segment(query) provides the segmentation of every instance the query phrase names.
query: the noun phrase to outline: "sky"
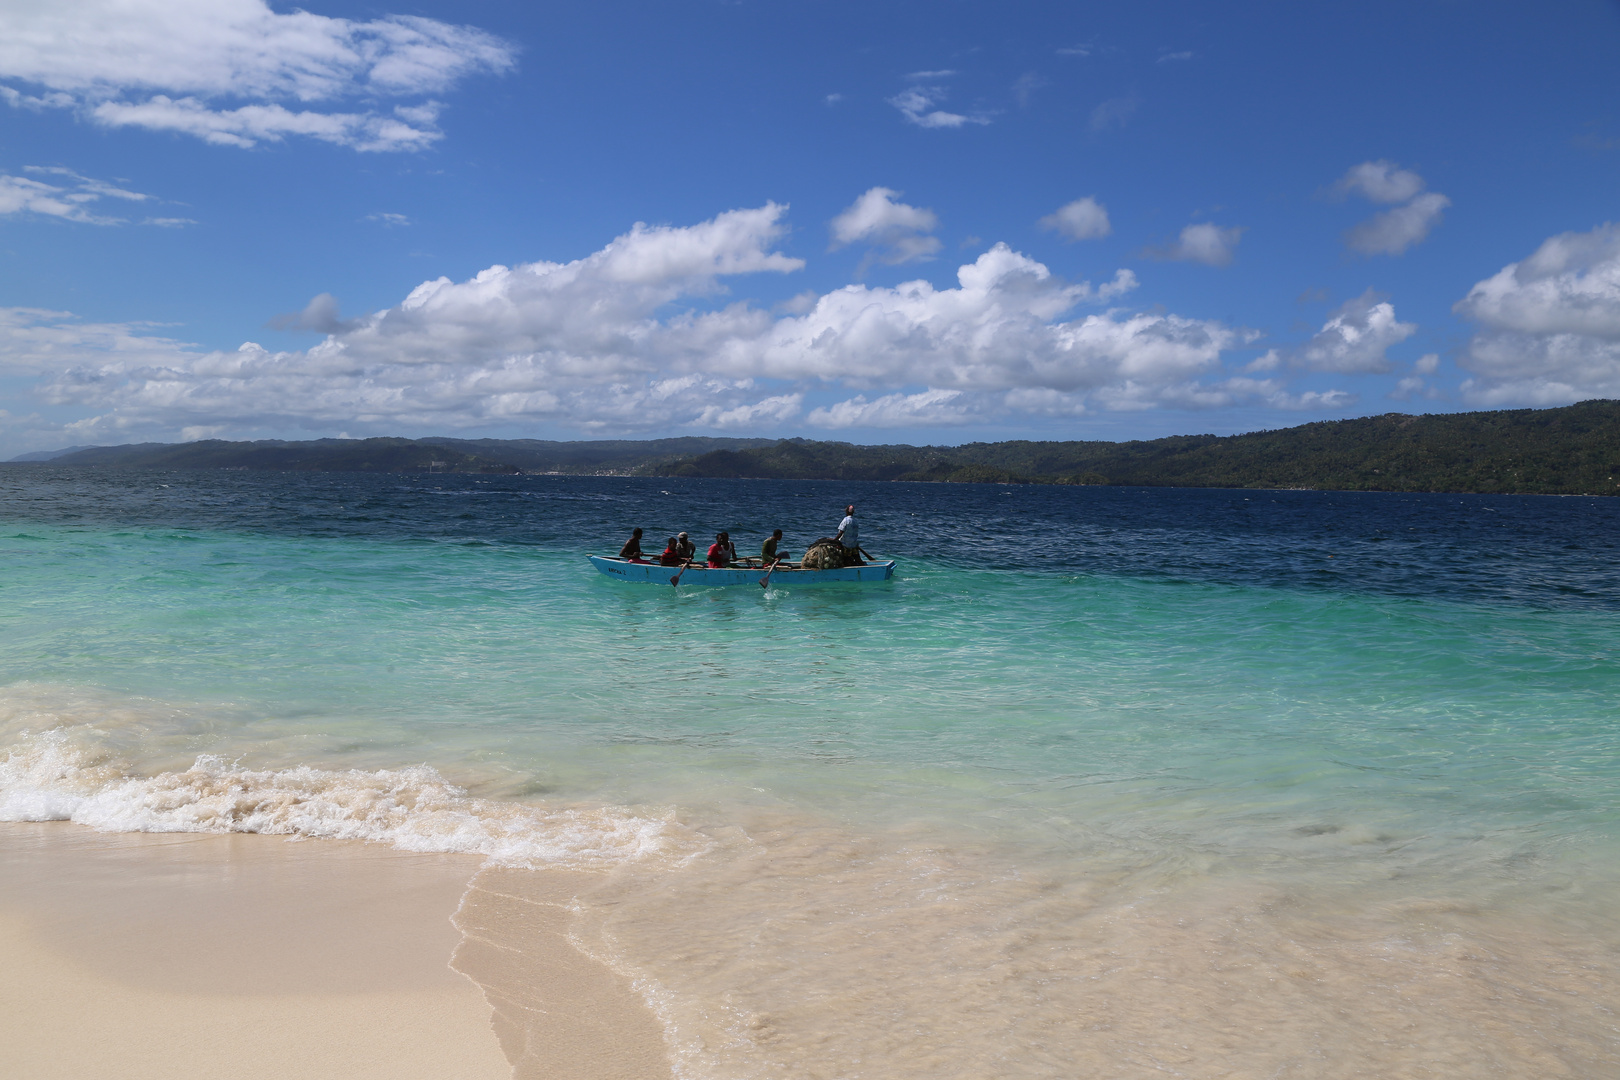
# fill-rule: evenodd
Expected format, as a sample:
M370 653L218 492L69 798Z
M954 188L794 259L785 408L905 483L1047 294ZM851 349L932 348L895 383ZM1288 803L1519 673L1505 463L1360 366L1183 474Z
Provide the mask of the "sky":
M750 0L285 4L251 0L0 0L0 459L28 451L149 441L437 435L563 439L727 435L947 444L1013 438L1114 440L1257 430L1370 414L1556 406L1620 392L1620 2L1177 3L765 2Z

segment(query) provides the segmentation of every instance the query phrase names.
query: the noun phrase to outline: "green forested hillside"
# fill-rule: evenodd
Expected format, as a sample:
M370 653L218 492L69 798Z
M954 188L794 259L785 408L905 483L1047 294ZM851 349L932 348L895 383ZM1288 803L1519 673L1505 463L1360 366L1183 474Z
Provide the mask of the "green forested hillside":
M1553 409L1426 415L1390 414L1225 437L1201 435L1119 443L1017 441L945 447L871 446L790 439L762 448L718 451L644 471L661 475L1219 487L1578 494L1616 494L1620 486L1620 402L1604 400Z
M547 472L668 476L875 480L1566 494L1620 494L1620 402L1603 400L1552 409L1426 415L1390 414L1232 436L1196 435L1117 443L1097 441L972 443L956 447L866 446L835 442L693 437L658 440L548 441L444 438L231 442L218 440L83 449L52 458L48 465L356 471Z

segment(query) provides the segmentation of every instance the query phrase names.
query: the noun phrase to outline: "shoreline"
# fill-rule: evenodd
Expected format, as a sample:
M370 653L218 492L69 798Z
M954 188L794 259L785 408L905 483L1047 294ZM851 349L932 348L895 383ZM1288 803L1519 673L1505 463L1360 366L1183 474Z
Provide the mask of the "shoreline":
M128 1080L204 1075L255 1080L315 1074L393 1080L625 1080L670 1075L659 1027L626 980L584 956L555 927L490 919L488 902L466 905L484 860L474 855L418 855L358 841L294 841L254 834L100 833L68 822L0 823L0 1032L12 1070L38 1080L112 1074ZM523 871L528 891L547 891L560 908L579 884L565 874ZM571 1022L514 1024L511 1016L537 1006L582 1014ZM514 983L530 987L529 999L513 992Z

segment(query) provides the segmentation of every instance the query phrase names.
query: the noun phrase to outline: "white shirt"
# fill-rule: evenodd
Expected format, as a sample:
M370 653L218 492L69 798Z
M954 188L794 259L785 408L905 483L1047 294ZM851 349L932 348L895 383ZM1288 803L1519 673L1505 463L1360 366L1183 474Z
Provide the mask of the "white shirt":
M841 543L846 547L853 548L858 546L858 524L851 514L842 519L839 528L841 535Z

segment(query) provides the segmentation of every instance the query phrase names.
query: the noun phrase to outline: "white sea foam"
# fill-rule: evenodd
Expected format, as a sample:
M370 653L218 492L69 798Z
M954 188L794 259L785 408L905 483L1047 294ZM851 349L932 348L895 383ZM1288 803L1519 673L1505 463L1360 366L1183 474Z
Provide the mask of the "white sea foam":
M101 743L94 728L76 725L25 734L0 756L0 821L64 820L113 832L249 832L298 837L352 839L384 843L406 851L481 854L502 865L584 869L604 867L630 860L678 860L699 851L704 844L669 812L648 814L619 807L546 807L472 797L428 766L372 770L329 770L305 766L272 770L249 770L212 755L199 756L190 768L147 776L130 774Z

